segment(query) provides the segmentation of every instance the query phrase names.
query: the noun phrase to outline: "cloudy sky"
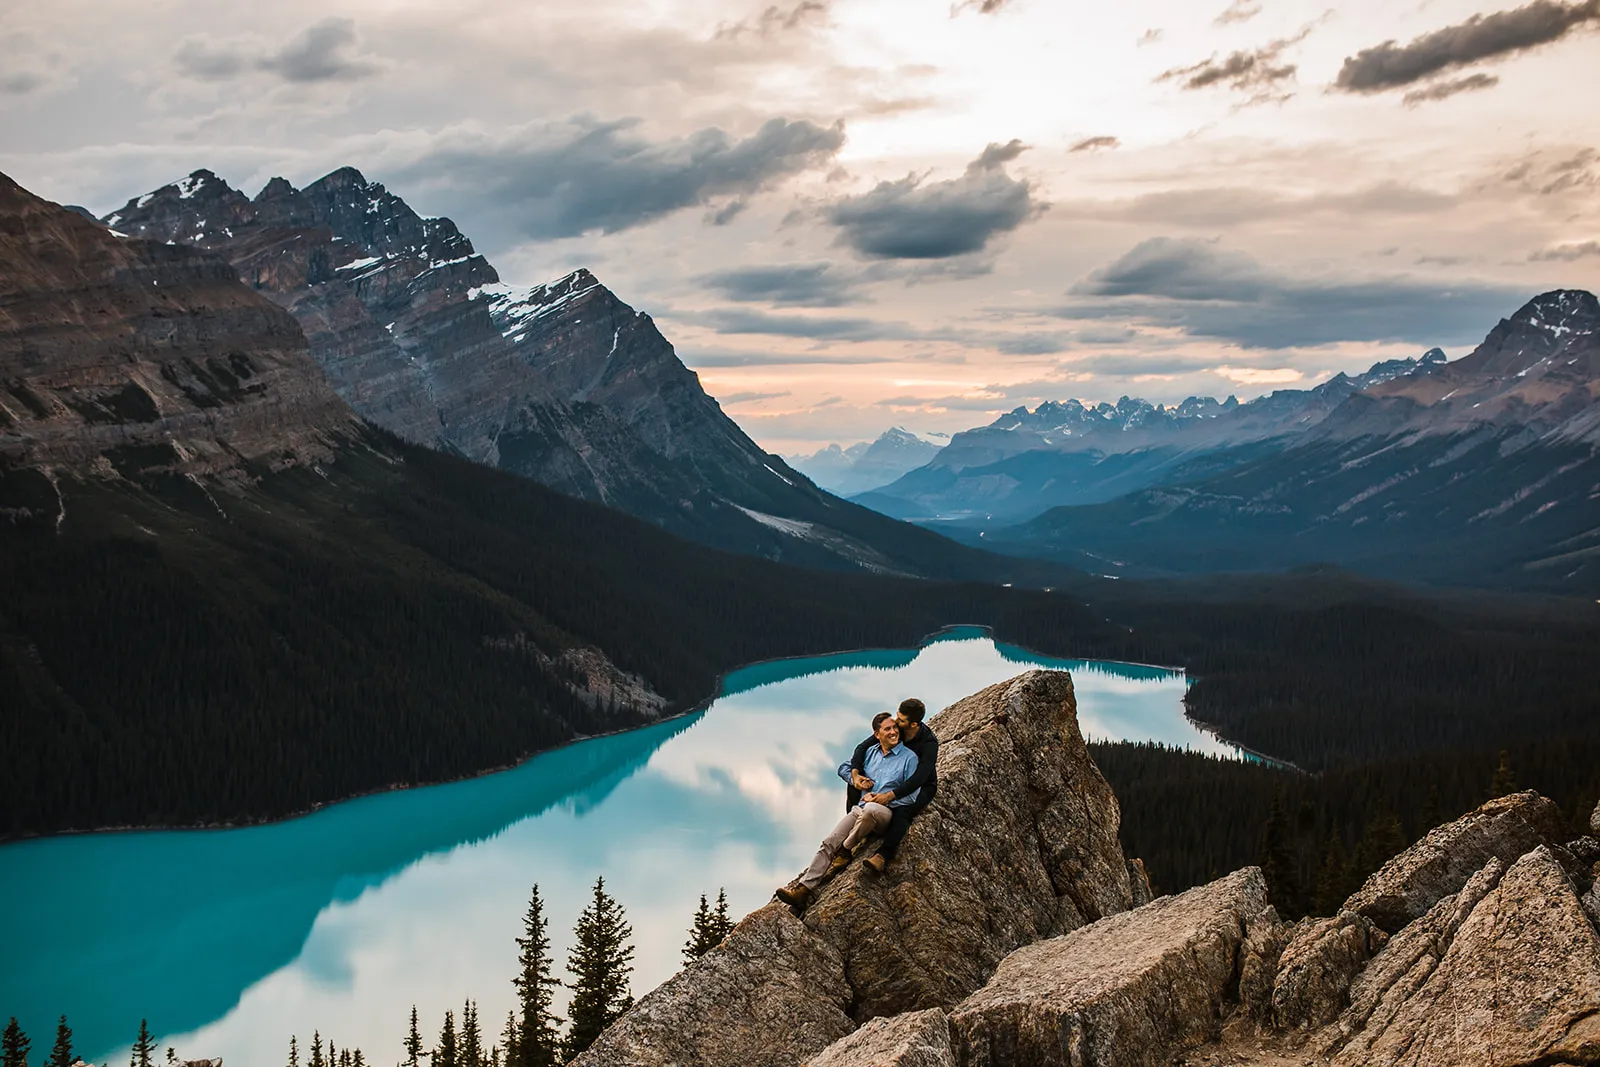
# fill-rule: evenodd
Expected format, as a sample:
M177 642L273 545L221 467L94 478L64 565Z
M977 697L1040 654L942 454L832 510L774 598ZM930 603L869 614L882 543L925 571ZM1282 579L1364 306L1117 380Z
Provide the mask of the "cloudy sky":
M583 265L658 322L714 396L766 447L790 453L874 436L892 424L948 433L1043 399L1252 395L1440 345L1457 358L1533 293L1600 282L1600 0L1495 6L1494 0L1154 1L1111 5L1049 0L598 0L517 4L432 0L281 0L265 6L211 0L11 4L0 27L0 169L43 196L104 211L202 166L253 195L274 174L301 185L343 164L385 183L422 213L451 215L510 283L537 283Z

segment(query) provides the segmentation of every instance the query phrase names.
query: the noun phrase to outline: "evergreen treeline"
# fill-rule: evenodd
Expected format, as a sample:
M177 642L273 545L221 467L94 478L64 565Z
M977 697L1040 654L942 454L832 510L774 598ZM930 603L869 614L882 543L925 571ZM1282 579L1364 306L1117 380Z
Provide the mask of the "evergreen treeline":
M1600 795L1600 738L1532 741L1506 749L1451 749L1373 761L1313 774L1265 764L1217 758L1151 744L1095 743L1090 752L1119 799L1123 849L1144 861L1157 893L1177 892L1254 863L1263 866L1281 914L1293 919L1309 913L1329 914L1383 862L1439 824L1453 820L1492 797L1519 789L1534 789L1556 801L1569 818L1573 837L1586 833L1587 819Z

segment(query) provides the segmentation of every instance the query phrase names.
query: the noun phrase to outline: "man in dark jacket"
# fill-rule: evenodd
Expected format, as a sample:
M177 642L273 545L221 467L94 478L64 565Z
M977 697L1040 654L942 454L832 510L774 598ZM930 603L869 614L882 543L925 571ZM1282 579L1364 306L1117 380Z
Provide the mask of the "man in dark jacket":
M900 703L896 717L900 727L901 742L916 754L918 763L915 774L892 792L903 797L919 790L915 804L892 809L893 816L886 830L878 853L868 859L865 864L881 874L888 862L893 860L912 820L932 801L937 790L936 768L939 742L932 729L923 722L927 710L920 699L910 698ZM851 777L847 792L847 810L854 806L863 791L870 790L874 784L863 772L866 752L876 739L869 737L856 747L851 760Z

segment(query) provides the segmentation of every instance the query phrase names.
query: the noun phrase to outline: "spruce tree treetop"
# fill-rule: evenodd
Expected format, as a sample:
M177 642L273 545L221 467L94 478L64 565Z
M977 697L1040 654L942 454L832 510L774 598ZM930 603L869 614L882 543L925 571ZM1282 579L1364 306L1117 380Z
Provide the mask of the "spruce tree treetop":
M138 1035L130 1053L130 1067L152 1067L154 1051L157 1043L150 1033L147 1020L141 1019Z
M587 1049L605 1028L632 1006L629 980L634 949L629 942L632 932L620 903L606 893L602 877L597 877L590 905L582 912L575 928L575 939L567 960L573 994L569 1010L572 1023L563 1048L567 1058L571 1059Z
M66 1021L66 1016L62 1015L59 1019L55 1042L47 1062L48 1067L70 1067L73 1062L72 1043L72 1032Z
M519 972L512 980L518 991L521 1011L520 1023L515 1019L508 1019L505 1039L507 1043L507 1067L555 1067L563 1061L557 1030L560 1020L553 1013L553 990L561 983L553 976L547 920L544 916L538 885L533 884L528 909L524 918L524 936L516 939L519 949Z
M16 1017L12 1016L0 1039L0 1067L27 1067L28 1053L32 1044L18 1024Z

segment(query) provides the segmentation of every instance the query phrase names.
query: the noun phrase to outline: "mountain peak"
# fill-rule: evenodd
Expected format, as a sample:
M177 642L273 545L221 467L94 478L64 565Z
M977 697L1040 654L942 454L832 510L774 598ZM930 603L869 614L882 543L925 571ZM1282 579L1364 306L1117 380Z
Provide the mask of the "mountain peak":
M1550 291L1536 296L1516 312L1509 321L1513 324L1531 326L1558 336L1568 333L1594 333L1600 330L1600 301L1592 293L1582 290L1564 290Z

